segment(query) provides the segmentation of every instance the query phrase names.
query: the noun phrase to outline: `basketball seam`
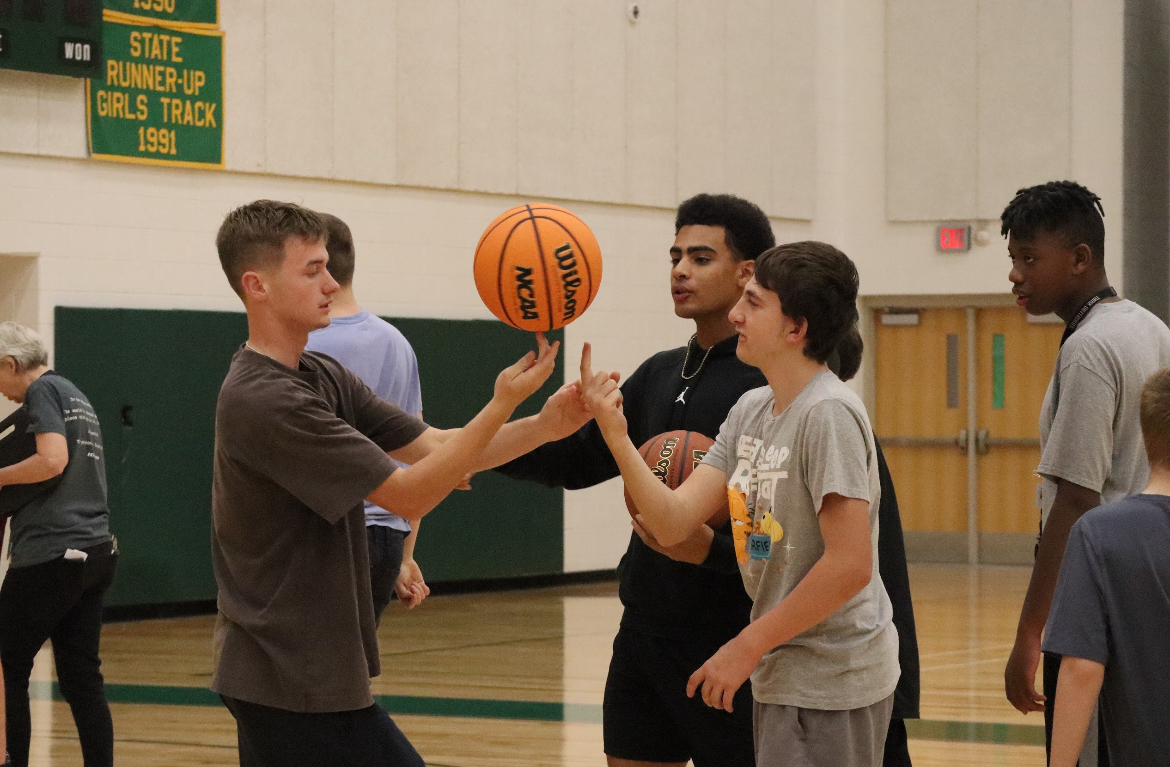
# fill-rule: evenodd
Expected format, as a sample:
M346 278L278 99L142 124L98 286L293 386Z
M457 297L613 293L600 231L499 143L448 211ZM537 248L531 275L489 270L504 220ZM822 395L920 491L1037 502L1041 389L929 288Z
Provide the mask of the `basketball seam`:
M515 216L529 213L533 210L552 210L565 212L571 214L571 211L549 204L534 203L516 207L511 214L504 217L494 223L484 232L479 241L480 245L495 229L506 223Z
M533 214L531 205L526 205L529 215L529 219L532 223L536 240L537 249L539 254L539 262L541 266L543 279L546 290L546 305L549 315L549 326L548 331L551 332L554 328L554 324L551 297L551 288L549 284L548 271L545 255L537 221L537 217Z
M505 301L503 297L503 290L504 280L503 276L505 259L505 255L507 251L507 246L515 230L524 222L522 221L514 225L512 229L506 237L504 242L501 246L500 253L498 260L497 289L500 306L506 317L509 324L516 325L516 321L512 320Z
M590 267L590 262L575 235L557 219L546 216L540 216L539 218L552 221L562 228L572 240L577 249L577 253L579 254L589 281L589 288L587 294L587 299L579 311L575 313L574 319L582 315L591 303L595 296L594 283ZM584 225L584 221L577 220Z
M678 485L681 486L682 482L685 481L683 475L686 468L691 462L689 447L691 432L685 431L683 438L682 462L680 465L678 474L679 478Z
M477 246L477 255L479 248L491 233L517 215L521 215L526 212L518 209L513 213L492 224L482 235Z

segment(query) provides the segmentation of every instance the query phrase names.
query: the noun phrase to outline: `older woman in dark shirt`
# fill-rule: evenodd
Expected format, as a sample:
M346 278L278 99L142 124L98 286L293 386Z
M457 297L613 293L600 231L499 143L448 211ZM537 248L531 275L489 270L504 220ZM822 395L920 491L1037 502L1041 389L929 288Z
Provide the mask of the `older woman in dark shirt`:
M85 767L104 767L113 763L113 727L100 670L99 651L103 597L112 580L115 560L114 543L109 531L105 468L100 426L90 402L76 386L47 367L47 350L36 332L12 322L0 323L0 393L25 408L29 433L35 435L36 454L0 469L0 487L39 483L59 476L54 485L24 503L12 518L10 566L0 592L0 662L3 666L8 746L14 766L27 766L31 728L28 688L34 658L46 640L51 641L61 693L70 706L78 730Z

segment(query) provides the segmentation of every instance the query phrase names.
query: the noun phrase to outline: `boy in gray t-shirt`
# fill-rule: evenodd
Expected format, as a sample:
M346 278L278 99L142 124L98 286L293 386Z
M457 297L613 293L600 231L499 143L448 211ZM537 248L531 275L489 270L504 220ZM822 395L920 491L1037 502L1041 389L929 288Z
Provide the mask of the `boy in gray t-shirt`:
M1039 466L1042 530L1030 584L1021 611L1014 647L1005 667L1005 692L1012 705L1023 713L1043 710L1049 745L1061 656L1044 652L1043 696L1035 690L1035 677L1041 661L1041 639L1071 527L1089 509L1142 490L1150 471L1142 447L1138 416L1138 397L1144 380L1170 362L1170 331L1160 319L1131 301L1117 298L1103 266L1104 230L1099 198L1080 184L1062 180L1020 190L1002 214L1002 232L1007 237L1012 266L1009 276L1019 305L1032 315L1058 314L1067 324L1040 418L1041 458ZM1083 767L1107 765L1107 751L1096 743L1097 727L1092 727L1081 762Z
M791 763L843 767L880 765L899 671L891 605L877 572L877 513L880 491L873 434L862 401L829 371L824 361L843 338L855 332L858 273L847 256L825 243L801 242L774 248L758 258L755 275L729 316L739 334L737 356L763 371L770 385L745 394L730 413L712 450L686 481L673 493L657 480L626 435L620 392L610 373L592 373L588 345L582 359L581 388L640 512L638 521L664 547L687 540L725 499L730 503L736 549L747 592L755 599L751 624L710 658L689 680L687 694L700 692L707 705L730 710L734 693L750 675L753 683L756 757L758 767Z

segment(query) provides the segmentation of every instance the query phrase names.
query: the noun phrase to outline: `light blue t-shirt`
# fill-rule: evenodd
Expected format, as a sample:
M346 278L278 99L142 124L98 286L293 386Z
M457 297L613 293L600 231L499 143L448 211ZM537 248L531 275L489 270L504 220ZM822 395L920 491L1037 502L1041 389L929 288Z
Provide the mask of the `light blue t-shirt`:
M358 314L332 319L330 326L310 333L306 350L323 353L335 359L356 375L380 397L393 403L409 414L420 416L422 409L421 392L416 355L406 338L392 325L363 309ZM367 501L365 505L366 524L391 527L406 532L410 532L410 524L405 520Z

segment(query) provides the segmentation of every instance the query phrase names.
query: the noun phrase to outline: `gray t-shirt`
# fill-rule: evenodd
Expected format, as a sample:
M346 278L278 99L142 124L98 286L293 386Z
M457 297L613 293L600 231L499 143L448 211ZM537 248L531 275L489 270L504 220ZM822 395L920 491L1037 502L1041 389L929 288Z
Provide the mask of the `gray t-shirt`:
M873 563L870 583L827 619L766 654L752 677L754 697L759 702L825 710L848 710L872 705L892 694L899 678L898 639L892 620L892 607L878 572L877 523L880 491L874 438L862 401L831 372L817 374L784 412L773 416L774 395L768 386L747 392L734 406L703 462L726 473L732 506L733 534L745 587L753 599L753 621L784 600L825 552L817 515L827 493L868 501Z
M1139 418L1140 391L1149 375L1170 364L1170 330L1159 318L1130 300L1097 304L1062 347L1040 412L1041 459L1037 472L1041 477L1040 500L1042 519L1046 521L1055 498L1057 477L1098 492L1104 504L1138 492L1146 485L1150 471L1142 440Z
M1088 511L1071 530L1045 634L1043 650L1093 661L1105 665L1100 705L1112 764L1122 765L1169 765L1170 761L1170 673L1166 661L1170 654L1170 595L1166 592L1170 577L1170 496L1139 495Z
M36 496L12 517L11 567L23 567L43 563L63 556L67 549L83 549L110 541L105 462L100 424L89 400L72 382L50 371L30 384L26 393L24 405L30 418L29 434L56 433L66 437L69 459L59 484L49 492Z

